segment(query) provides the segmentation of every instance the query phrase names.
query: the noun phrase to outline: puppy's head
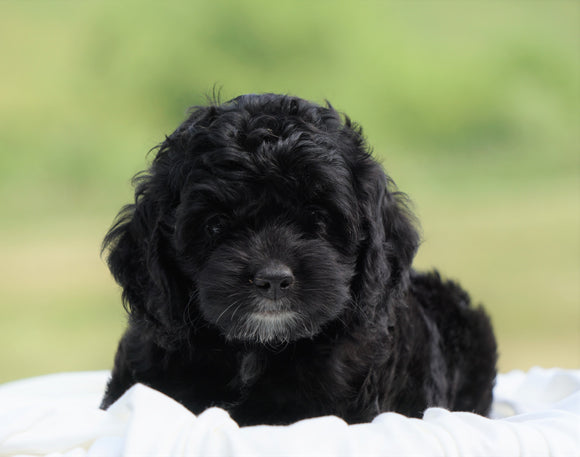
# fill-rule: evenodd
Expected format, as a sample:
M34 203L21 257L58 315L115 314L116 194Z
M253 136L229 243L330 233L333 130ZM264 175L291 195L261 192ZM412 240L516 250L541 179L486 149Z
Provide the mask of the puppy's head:
M419 240L401 194L391 191L389 180L368 152L359 129L332 109L291 97L268 94L242 96L224 104L195 108L189 118L161 145L149 170L137 178L135 203L126 207L105 239L110 269L124 290L124 298L134 323L149 326L162 346L177 343L203 327L214 328L229 340L271 344L315 336L332 322L347 323L362 316L371 317L378 304L402 289Z

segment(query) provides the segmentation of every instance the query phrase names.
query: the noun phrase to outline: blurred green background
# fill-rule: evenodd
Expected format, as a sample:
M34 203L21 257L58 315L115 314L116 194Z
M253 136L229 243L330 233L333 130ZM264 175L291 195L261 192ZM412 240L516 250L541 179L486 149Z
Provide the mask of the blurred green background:
M203 103L216 86L224 99L248 92L284 92L321 102L325 99L363 125L370 143L401 189L410 195L422 222L424 242L415 263L418 268L438 267L446 276L459 279L477 301L486 303L499 337L501 371L538 366L580 368L580 3L572 1L452 1L142 2L4 1L0 8L0 381L53 372L109 368L125 321L118 290L99 255L100 242L119 208L133 197L129 178L148 163L147 153L181 122L188 106Z

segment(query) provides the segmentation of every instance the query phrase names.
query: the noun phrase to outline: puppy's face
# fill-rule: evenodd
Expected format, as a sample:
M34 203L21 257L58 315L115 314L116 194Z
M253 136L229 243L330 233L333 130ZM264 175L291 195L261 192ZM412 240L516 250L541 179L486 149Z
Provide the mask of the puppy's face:
M228 339L265 343L281 343L315 335L325 324L339 317L350 301L350 285L355 272L358 224L355 194L347 166L339 155L328 157L329 151L298 135L294 139L282 138L264 142L252 151L233 151L215 150L206 154L206 163L212 171L197 168L190 177L177 212L177 235L180 259L195 285L200 311L206 321L218 327Z
M364 319L403 285L419 240L402 194L390 191L388 178L367 151L359 128L333 110L293 97L267 94L242 96L223 105L198 108L161 146L149 170L138 177L135 203L125 208L103 242L109 251L108 264L120 286L133 323L152 336L163 347L174 347L194 335L199 327L213 327L230 340L274 344L314 336L332 321L348 324L352 317Z

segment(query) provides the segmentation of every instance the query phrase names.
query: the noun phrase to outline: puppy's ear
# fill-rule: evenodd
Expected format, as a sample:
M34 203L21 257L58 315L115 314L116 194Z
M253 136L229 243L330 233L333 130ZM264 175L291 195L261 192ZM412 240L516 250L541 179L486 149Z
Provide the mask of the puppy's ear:
M184 331L182 303L187 303L187 291L182 287L181 274L172 259L175 259L172 237L173 225L171 212L163 213L171 206L163 201L164 196L152 190L153 177L149 174L136 178L137 186L135 203L125 206L117 217L116 221L105 237L103 244L103 252L107 251L107 261L109 268L115 279L123 289L123 302L130 316L130 322L146 328L154 334L157 344L167 348L182 337L180 333Z
M369 155L363 168L367 171L362 173L359 188L362 194L360 198L365 238L358 266L361 290L371 295L367 297L361 297L366 303L375 303L402 292L406 287L412 262L419 244L419 236L416 219L409 209L407 196L395 190L394 184L373 159Z

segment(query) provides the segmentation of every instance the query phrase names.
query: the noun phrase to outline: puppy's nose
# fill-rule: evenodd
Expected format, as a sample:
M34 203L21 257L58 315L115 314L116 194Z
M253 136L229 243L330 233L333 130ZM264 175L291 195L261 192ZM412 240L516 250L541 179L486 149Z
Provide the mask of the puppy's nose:
M254 276L253 283L256 289L263 297L274 300L278 299L286 295L292 287L294 283L294 277L291 269L287 265L277 263L268 265L260 269Z

